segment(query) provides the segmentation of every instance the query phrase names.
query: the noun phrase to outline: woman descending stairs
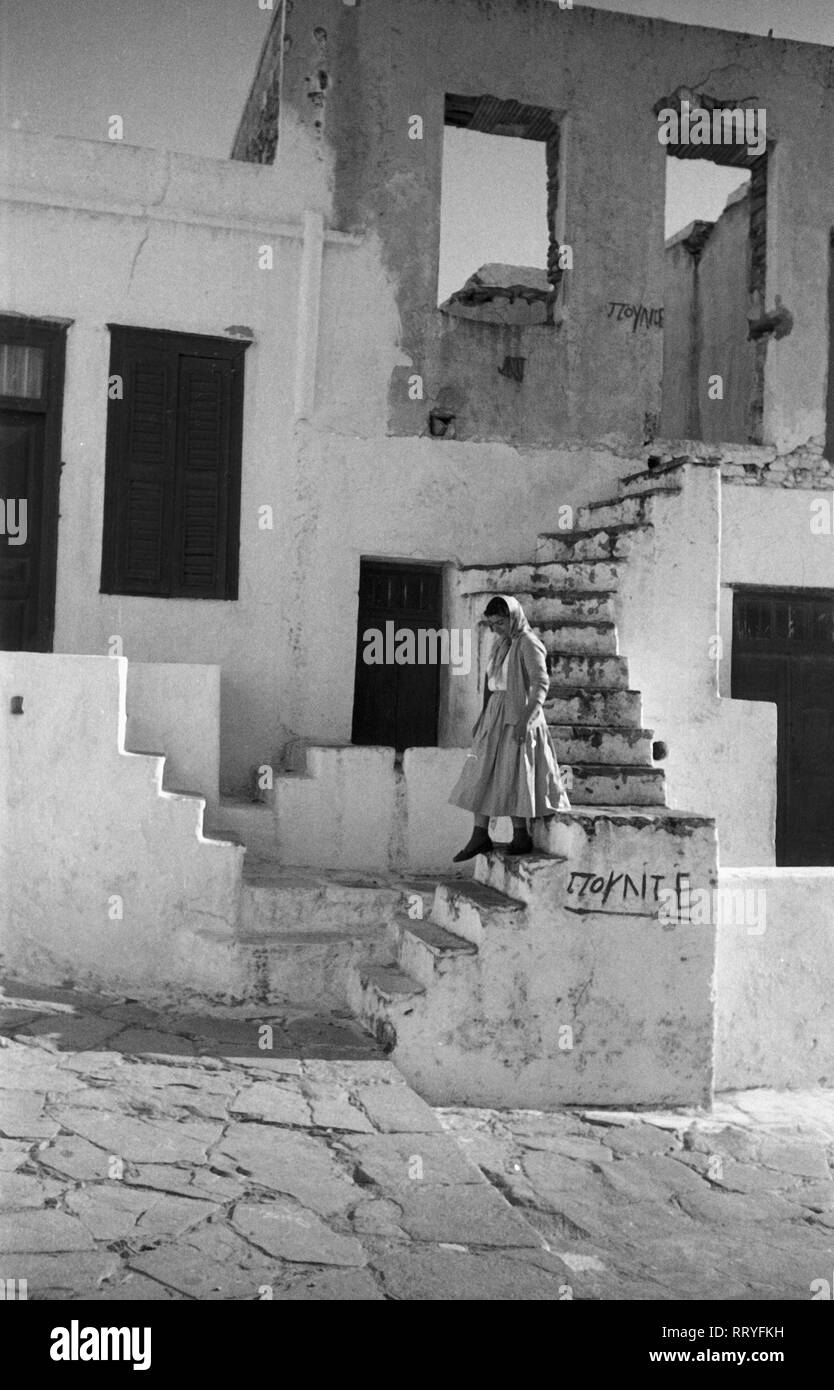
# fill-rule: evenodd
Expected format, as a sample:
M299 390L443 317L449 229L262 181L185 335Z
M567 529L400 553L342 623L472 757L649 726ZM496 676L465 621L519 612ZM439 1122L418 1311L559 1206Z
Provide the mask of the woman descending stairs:
M666 751L642 725L641 694L630 688L627 660L618 652L616 593L633 544L651 529L655 498L680 489L651 472L628 480L623 496L580 508L574 532L539 536L535 563L472 567L461 572L473 616L494 593L515 594L550 656L551 675L544 713L568 784L571 807L535 824L534 853L519 858L495 851L476 857L474 878L439 881L428 920L401 914L388 929L389 957L385 962L359 962L349 979L349 1002L411 1081L433 1103L545 1107L563 1104L708 1103L712 1081L714 926L694 926L688 919L688 894L716 882L717 839L712 819L666 808L664 771L656 764Z

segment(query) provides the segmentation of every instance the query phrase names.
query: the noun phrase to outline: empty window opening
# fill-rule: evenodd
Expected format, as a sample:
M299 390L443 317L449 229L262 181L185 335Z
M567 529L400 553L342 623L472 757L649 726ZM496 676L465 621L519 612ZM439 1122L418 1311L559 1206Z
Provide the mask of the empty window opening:
M668 146L665 212L665 248L661 435L667 438L754 443L762 441L766 331L759 333L765 317L767 153L752 156L742 144L681 144ZM675 107L674 99L659 105Z
M523 325L552 321L552 307L561 274L555 229L558 195L559 129L554 112L490 97L446 96L441 203L441 228L437 302L445 313L486 322Z

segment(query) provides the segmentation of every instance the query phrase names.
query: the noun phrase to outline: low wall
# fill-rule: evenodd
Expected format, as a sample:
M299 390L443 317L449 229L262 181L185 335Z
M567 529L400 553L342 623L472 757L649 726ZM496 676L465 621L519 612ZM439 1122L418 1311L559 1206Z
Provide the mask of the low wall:
M720 899L716 963L716 1091L762 1086L792 1088L834 1085L834 868L771 868L722 870L719 875Z
M178 1000L202 988L209 942L232 939L237 923L243 850L236 845L203 839L201 802L161 791L161 759L124 752L127 660L119 658L4 652L0 654L0 837L4 869L0 947L5 969L44 982L121 990L147 998Z
M131 752L165 754L164 783L165 788L202 795L213 805L219 796L220 741L220 667L207 665L146 663L130 662L128 671L126 748Z
M468 749L410 748L405 751L401 767L396 765L394 748L312 745L306 751L306 775L280 776L276 779L273 801L275 816L275 856L282 864L340 869L375 870L450 871L453 855L467 842L471 830L472 816L447 801L463 767Z

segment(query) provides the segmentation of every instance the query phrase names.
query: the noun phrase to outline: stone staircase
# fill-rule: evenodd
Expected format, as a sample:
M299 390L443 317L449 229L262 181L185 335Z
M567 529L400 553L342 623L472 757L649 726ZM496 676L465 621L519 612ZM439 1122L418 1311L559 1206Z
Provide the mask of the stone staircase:
M680 491L671 471L639 473L620 482L621 496L580 508L573 532L539 536L535 562L466 568L460 578L473 622L492 593L503 592L517 596L551 657L551 682L545 712L561 764L569 766L572 808L534 826L535 854L514 859L499 851L476 859L474 880L440 879L426 921L397 915L387 928L388 957L359 962L349 980L349 1003L416 1087L434 1103L547 1107L555 1104L708 1103L712 1076L714 929L687 922L687 890L712 887L717 880L717 837L712 819L666 808L663 770L654 766L652 732L642 727L641 694L630 688L627 661L617 650L616 592L633 543L651 529L655 497Z

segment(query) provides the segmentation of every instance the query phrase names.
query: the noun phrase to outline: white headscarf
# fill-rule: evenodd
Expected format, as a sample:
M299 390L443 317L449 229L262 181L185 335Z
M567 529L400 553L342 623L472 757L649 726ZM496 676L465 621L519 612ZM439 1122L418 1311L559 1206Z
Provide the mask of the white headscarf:
M513 644L522 633L532 631L528 620L518 600L513 597L501 594L492 597L501 599L507 604L509 620L509 635L494 639L487 667L487 678L494 678L500 670Z

